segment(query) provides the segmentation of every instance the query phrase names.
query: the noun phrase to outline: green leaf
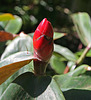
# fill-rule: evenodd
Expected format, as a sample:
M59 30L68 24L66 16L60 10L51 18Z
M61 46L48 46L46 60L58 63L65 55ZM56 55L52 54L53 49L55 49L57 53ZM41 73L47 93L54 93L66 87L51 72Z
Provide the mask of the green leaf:
M58 39L66 35L66 33L62 33L54 32L53 40L54 40Z
M9 20L14 19L14 16L13 15L9 13L4 13L6 14L0 14L0 21L5 21Z
M59 57L53 54L50 60L50 63L52 68L56 73L61 74L64 72L65 66L66 66L64 62L61 61L61 57Z
M22 67L25 65L26 65L32 61L34 59L38 59L32 56L31 57L31 53L24 51L26 52L20 52L12 55L1 61L0 62L0 68L1 66L0 71L0 84L2 84L7 78L8 80L8 76L9 77L17 71Z
M76 27L77 32L80 38L80 39L85 46L88 46L86 45L91 44L91 21L89 15L86 13L75 13L77 14L72 14L71 16L74 23Z
M25 73L21 75L14 80L14 82L20 85L21 87L22 85L22 87L26 92L27 90L27 93L32 97L37 99L35 100L65 100L65 99L60 89L59 90L59 86L56 84L55 80L52 80L51 77L47 76L36 76L29 72L28 72L26 73Z
M0 61L0 67L10 64L16 62L30 59L30 55L31 56L33 55L29 52L25 51L20 51L22 52L18 52L14 54L13 54L6 58Z
M83 48L82 50L81 50L77 52L76 53L77 56L81 56L84 50ZM91 48L88 53L87 52L86 57L91 57Z
M91 100L91 91L87 90L81 90L77 89L73 89L71 90L70 90L63 92L64 96L65 96L66 100Z
M12 19L8 21L2 21L0 22L0 26L3 27L4 31L14 34L15 34L19 32L22 25L22 19L20 17L16 16L15 17L14 15L15 19Z
M54 44L54 52L58 53L65 57L67 59L75 62L77 59L75 55L73 55L75 54L71 52L68 48Z
M54 79L57 83L62 91L66 91L72 89L76 89L87 90L91 90L91 76L89 75L81 75L84 74L89 68L89 66L87 65L82 65L80 66L73 71L72 71L67 74L61 75L57 75L53 77ZM90 69L91 71L91 68Z
M33 97L30 97L28 93L25 93L27 92L23 90L19 85L12 83L11 83L0 97L0 100L35 100L31 98Z
M33 45L32 38L30 36L26 35L22 36L20 36L14 39L6 48L4 52L1 57L1 59L3 59L9 56L10 55L20 51L27 51L27 50L31 52L32 54L33 52Z
M51 77L47 76L39 76L39 77L34 75L33 73L27 72L23 74L18 77L14 80L14 83L16 83L22 86L32 97L36 97L43 93L46 89L50 83L51 81Z

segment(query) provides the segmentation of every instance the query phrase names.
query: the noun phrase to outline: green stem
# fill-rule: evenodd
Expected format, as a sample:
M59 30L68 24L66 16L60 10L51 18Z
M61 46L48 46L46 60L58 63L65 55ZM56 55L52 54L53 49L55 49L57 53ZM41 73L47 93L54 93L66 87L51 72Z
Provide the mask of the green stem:
M91 44L88 44L88 45L85 49L81 56L80 57L77 61L76 64L78 65L82 63L86 55L90 49L91 48Z

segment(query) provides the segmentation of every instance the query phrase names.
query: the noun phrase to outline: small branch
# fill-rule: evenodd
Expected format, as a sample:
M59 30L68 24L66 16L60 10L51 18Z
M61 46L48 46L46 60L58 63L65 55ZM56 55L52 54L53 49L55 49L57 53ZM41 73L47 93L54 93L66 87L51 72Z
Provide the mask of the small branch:
M75 67L74 65L72 69L75 69L77 65L80 65L83 61L86 56L86 55L89 51L91 48L91 44L89 44L85 49L82 54L77 61L75 65ZM69 66L66 66L65 71L64 69L64 74L68 73L70 69L69 70Z
M76 65L77 65L81 64L86 56L86 55L90 49L91 48L91 44L89 44L85 49L79 59L77 60Z

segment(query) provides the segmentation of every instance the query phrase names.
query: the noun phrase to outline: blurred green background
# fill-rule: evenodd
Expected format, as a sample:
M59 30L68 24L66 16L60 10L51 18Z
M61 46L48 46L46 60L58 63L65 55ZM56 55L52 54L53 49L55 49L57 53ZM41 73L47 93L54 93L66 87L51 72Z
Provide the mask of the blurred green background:
M17 15L21 17L23 21L23 25L20 31L24 31L25 33L29 33L34 32L34 31L41 20L46 17L52 24L54 29L54 31L65 33L69 34L68 35L62 38L55 41L55 43L59 44L63 46L65 46L72 50L74 52L75 52L81 48L85 47L81 44L81 43L78 36L77 35L75 30L74 29L72 21L69 15L76 12L87 12L90 16L91 14L91 0L0 0L0 12L3 13L11 13L15 15Z

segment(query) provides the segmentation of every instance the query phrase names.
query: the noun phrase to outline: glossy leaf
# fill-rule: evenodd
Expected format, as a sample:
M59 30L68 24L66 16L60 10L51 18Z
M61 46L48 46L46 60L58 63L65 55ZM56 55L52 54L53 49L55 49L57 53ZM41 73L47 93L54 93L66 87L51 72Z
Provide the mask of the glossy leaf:
M87 65L82 65L80 66L73 71L68 73L69 74L59 75L60 76L57 75L53 77L57 83L60 87L62 91L66 91L72 89L76 89L87 90L91 90L91 76L89 75L81 75L84 74L89 68L89 66Z
M4 13L6 14L0 14L0 21L5 21L9 20L14 19L14 16L13 15L9 13Z
M47 76L34 76L32 73L28 72L26 73L25 73L21 75L14 80L14 82L20 85L21 87L22 85L22 87L26 92L27 90L27 93L32 97L37 99L35 100L65 100L65 99L60 89L59 90L59 86L56 84L55 80L52 80L51 77Z
M31 99L33 98L29 96L27 92L26 94L26 90L25 92L19 85L12 83L7 87L7 88L2 95L1 94L0 100L25 100L23 99L28 100L33 100L35 99Z
M3 59L10 55L20 51L27 51L27 50L31 52L33 52L33 45L32 38L30 36L26 35L20 35L20 36L14 39L6 48L4 52L1 57L1 59Z
M50 64L52 68L56 73L61 74L63 73L66 66L64 62L62 60L61 62L61 57L59 57L53 54L50 60Z
M47 76L49 77L45 76L40 76L38 77L33 74L33 73L28 72L26 73L25 73L21 75L14 80L14 82L22 86L32 97L36 97L43 93L46 89L50 83L51 81L51 77ZM28 87L29 86L31 87Z
M65 57L67 59L72 61L76 61L77 59L78 58L74 55L75 54L71 52L68 48L61 46L55 44L54 47L54 52L58 53Z
M66 100L91 100L91 91L87 90L82 90L76 89L73 89L63 92L64 96L65 96Z
M54 32L53 40L55 40L61 38L67 34L65 33Z
M20 52L10 56L0 62L0 84L1 84L9 77L17 71L22 67L27 64L31 62L29 61L33 61L32 60L37 58L34 57L29 55L32 55L30 53L25 51L26 52Z
M22 25L22 19L20 17L16 16L15 17L14 15L15 19L12 19L8 21L2 21L1 20L0 25L4 30L4 31L15 34L18 33Z
M85 46L86 46L90 43L91 45L91 21L89 15L86 13L77 13L75 14L74 14L71 16L74 23L76 27L77 32L80 38L80 39Z

